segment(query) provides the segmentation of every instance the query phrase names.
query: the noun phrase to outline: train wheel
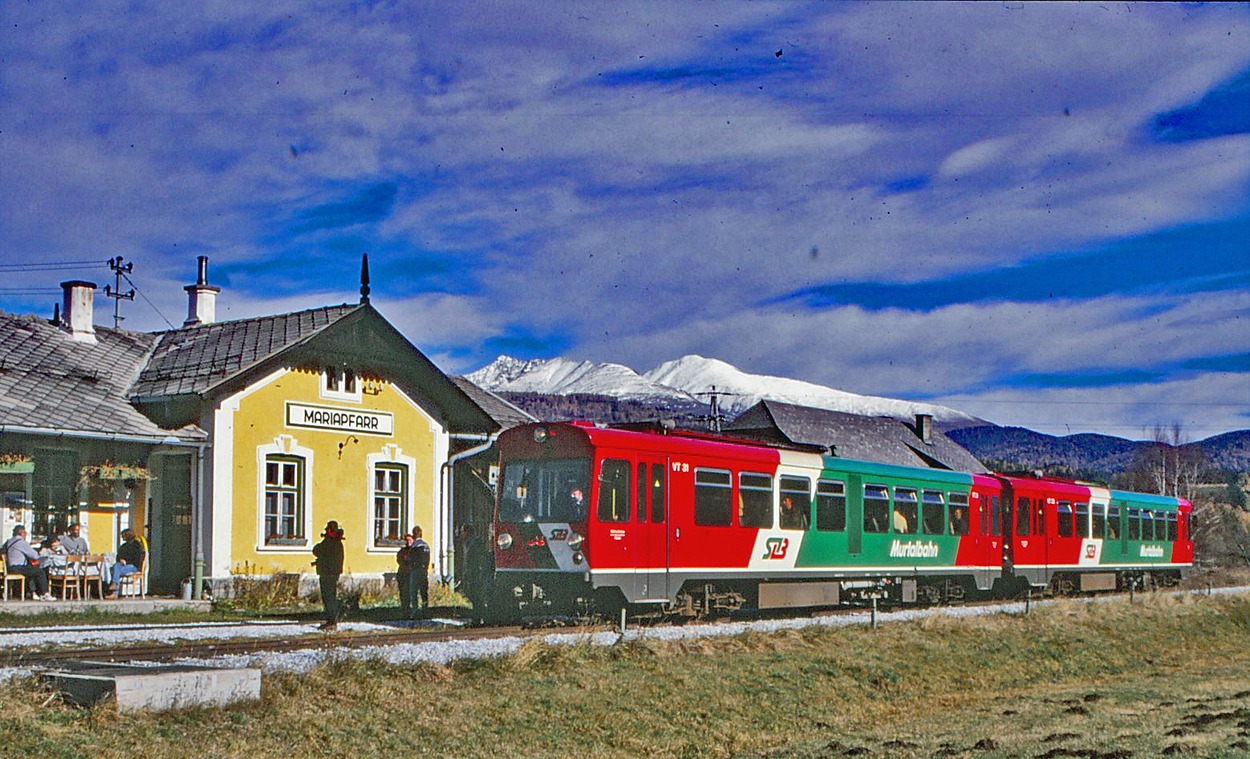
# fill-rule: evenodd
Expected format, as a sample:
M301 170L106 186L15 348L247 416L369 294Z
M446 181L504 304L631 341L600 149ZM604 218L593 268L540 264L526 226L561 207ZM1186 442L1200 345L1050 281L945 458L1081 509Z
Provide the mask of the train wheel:
M929 584L923 584L918 586L917 591L917 603L926 606L931 606L939 604L943 601L943 591L941 587Z

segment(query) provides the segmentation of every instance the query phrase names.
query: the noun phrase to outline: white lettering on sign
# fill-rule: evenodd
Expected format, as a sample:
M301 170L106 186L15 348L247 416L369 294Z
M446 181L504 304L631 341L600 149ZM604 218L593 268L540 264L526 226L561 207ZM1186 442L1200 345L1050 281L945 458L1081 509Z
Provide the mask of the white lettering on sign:
M394 435L393 415L387 412L380 412L321 406L292 402L287 402L286 407L286 422L288 426L330 430L387 436Z
M1153 545L1144 545L1140 547L1140 556L1143 558L1163 558L1165 554L1163 546Z
M931 541L923 542L910 542L904 543L897 539L892 542L889 553L890 558L936 558L939 554L939 548L937 544Z

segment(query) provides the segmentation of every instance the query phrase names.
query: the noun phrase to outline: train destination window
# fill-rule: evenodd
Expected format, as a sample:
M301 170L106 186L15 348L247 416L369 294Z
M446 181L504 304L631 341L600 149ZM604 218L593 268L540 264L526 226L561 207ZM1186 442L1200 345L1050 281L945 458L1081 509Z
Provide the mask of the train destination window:
M652 464L651 469L651 522L656 523L662 523L665 518L665 509L664 505L665 493L665 467L661 464Z
M1073 513L1071 503L1066 501L1059 501L1057 505L1058 529L1058 533L1060 537L1072 537L1074 533Z
M928 535L943 535L946 518L943 495L940 491L925 490L922 494L921 509L921 523L923 532Z
M914 534L919 530L918 517L918 501L916 491L910 488L896 488L894 496L893 528L896 533L909 534Z
M1016 523L1015 532L1017 536L1027 537L1030 533L1030 516L1032 512L1032 505L1029 499L1021 496L1017 501L1016 512Z
M1091 515L1092 519L1091 534L1092 538L1101 539L1106 537L1106 521L1105 512L1106 506L1103 504L1091 504Z
M1108 507L1107 524L1107 539L1112 540L1118 540L1121 534L1120 523L1120 517L1121 513L1119 504L1112 504Z
M548 521L577 523L586 521L589 492L590 459L579 459L517 460L507 462L501 478L500 509L499 520L506 522L519 522L527 518Z
M969 535L969 515L968 510L969 498L967 493L950 493L948 499L950 507L949 524L951 535Z
M631 469L630 463L624 460L606 459L602 462L599 480L599 495L597 509L597 516L600 522L624 523L630 521L630 491Z
M771 529L773 525L772 475L744 472L739 474L739 524L743 527Z
M864 531L870 533L884 533L888 531L889 496L887 487L878 485L871 485L865 484L864 489L863 526Z
M731 524L732 512L732 476L730 472L722 470L695 469L695 480L694 519L696 525L705 526L727 526Z
M645 523L647 514L647 495L649 491L648 485L647 466L644 462L637 465L635 492L637 501L636 506L636 518L639 523Z
M1089 538L1089 507L1087 503L1079 502L1074 506L1075 518L1076 536L1082 538Z
M817 531L842 532L846 530L846 504L845 487L842 481L821 480L817 484L816 509L816 527Z
M781 529L805 530L809 528L811 507L810 482L808 478L789 476L782 476L779 480L779 487L781 502L779 518L779 525Z
M1140 511L1136 508L1128 508L1127 531L1127 536L1129 540L1141 540L1141 534Z

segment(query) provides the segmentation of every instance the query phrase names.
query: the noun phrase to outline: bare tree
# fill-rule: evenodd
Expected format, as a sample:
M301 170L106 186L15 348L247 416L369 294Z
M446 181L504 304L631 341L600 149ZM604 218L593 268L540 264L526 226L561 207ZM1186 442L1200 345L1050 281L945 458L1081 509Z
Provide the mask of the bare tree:
M1192 500L1197 485L1206 462L1201 446L1187 442L1182 425L1178 421L1169 427L1159 425L1154 428L1152 438L1139 455L1135 467L1148 481L1155 493Z

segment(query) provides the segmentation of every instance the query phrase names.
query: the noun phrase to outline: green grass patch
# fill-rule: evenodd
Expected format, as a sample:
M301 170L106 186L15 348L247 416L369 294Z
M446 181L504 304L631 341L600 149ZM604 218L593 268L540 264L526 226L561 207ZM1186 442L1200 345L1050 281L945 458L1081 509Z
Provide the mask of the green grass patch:
M1141 595L1136 602L1060 603L1035 608L1030 615L962 619L939 615L915 622L837 629L822 628L677 642L642 639L611 646L526 644L513 656L445 665L400 666L340 657L306 674L266 675L260 704L230 708L118 717L107 703L85 710L67 706L34 680L11 683L0 696L0 738L13 754L106 757L179 757L211 751L213 757L395 755L569 757L938 757L1061 757L1250 756L1250 598L1180 597Z

